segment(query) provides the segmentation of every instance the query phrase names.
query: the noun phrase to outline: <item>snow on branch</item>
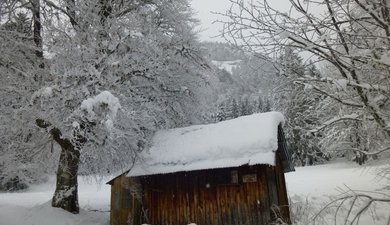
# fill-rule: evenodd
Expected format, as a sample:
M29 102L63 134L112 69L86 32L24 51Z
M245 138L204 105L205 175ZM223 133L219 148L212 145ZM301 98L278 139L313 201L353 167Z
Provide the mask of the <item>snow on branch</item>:
M319 216L324 213L328 210L333 209L335 210L334 215L334 223L348 225L359 224L362 215L367 212L372 212L381 207L388 207L390 203L390 196L384 193L376 192L369 192L365 191L353 190L348 187L347 186L347 190L343 191L340 195L332 200L313 218L315 222ZM388 217L387 224L390 224L390 217ZM338 221L337 219L338 217L343 220L345 221Z
M82 101L80 108L86 112L87 114L87 118L90 120L95 120L97 116L98 115L96 115L98 111L107 110L108 112L105 117L103 122L107 125L108 128L112 127L113 120L114 120L118 111L121 107L120 103L118 98L114 96L111 92L107 91L104 91L99 94L95 96Z
M349 120L362 121L358 118L359 116L360 115L353 113L349 115L345 115L340 117L336 117L323 123L324 124L316 128L309 131L310 132L315 133L320 131L331 125L342 121Z
M377 155L383 152L388 151L390 150L390 147L385 147L385 148L378 150L374 152L370 152L357 149L352 149L354 150L364 154L365 155Z
M344 79L335 79L328 77L323 77L319 78L307 76L304 77L300 78L297 78L301 81L310 82L308 81L315 82L322 82L329 83L335 85L337 89L338 88L344 89L348 86L355 87L360 87L369 91L379 91L384 93L388 93L390 90L389 86L383 85L372 84L360 82L358 83L355 81Z
M298 84L303 86L306 88L310 87L310 89L312 89L324 95L329 97L338 102L345 105L359 108L363 108L363 105L356 103L352 101L350 101L344 100L326 91L321 88L314 85L308 85L307 83L298 81L293 82L296 84Z

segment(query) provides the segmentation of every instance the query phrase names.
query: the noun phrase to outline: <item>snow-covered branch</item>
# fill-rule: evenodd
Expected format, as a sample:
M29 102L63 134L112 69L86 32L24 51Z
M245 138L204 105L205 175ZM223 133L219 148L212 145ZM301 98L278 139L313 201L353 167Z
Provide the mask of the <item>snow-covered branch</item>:
M368 156L378 155L378 154L388 151L390 151L390 147L385 147L385 148L375 151L370 152L361 150L359 149L351 149L353 150L361 153Z
M347 225L358 225L363 214L370 211L374 211L378 207L390 207L390 196L384 193L374 192L356 191L351 189L347 187L348 188L345 192L341 193L339 197L336 197L321 209L319 213L318 212L314 218L314 224L318 217L320 216L328 210L334 209L335 213L334 218L334 224L340 224L340 221L337 220L337 217L341 216L343 221L342 224ZM390 216L387 219L387 224L390 224Z
M357 114L349 114L351 115L346 115L338 117L336 117L323 123L323 125L314 129L310 130L310 132L315 133L320 131L328 127L329 126L334 124L340 122L347 120L361 121L362 120L358 118L361 117Z
M317 83L315 82L322 83L332 84L337 87L335 88L345 89L347 86L352 87L360 87L368 91L378 91L385 95L390 95L390 86L387 85L373 84L368 83L364 82L357 83L356 81L344 79L336 79L329 77L323 77L319 78L313 77L304 76L306 77L302 77L298 78L299 81L306 82L312 82Z
M334 94L332 94L327 91L326 90L315 85L309 85L303 82L297 81L295 83L309 88L314 90L324 95L329 97L338 102L344 105L354 107L361 108L365 107L364 106L353 101L351 101L345 100L341 98Z
M388 67L382 63L388 60L389 33L390 20L380 20L387 15L381 12L388 12L388 6L381 4L377 1L367 1L365 6L361 1L349 2L336 2L327 0L315 1L303 1L291 0L291 8L287 13L275 8L266 0L255 2L249 2L242 0L231 0L231 10L223 14L226 18L223 35L228 41L252 52L259 52L268 57L269 61L280 67L286 66L276 59L281 56L286 49L293 49L297 52L308 52L317 58L325 64L324 77L301 77L296 83L315 90L316 92L326 96L352 110L357 108L374 119L368 123L374 122L389 139L390 133L386 128L389 121L386 111L390 110L389 102L390 90ZM312 9L317 7L322 9L323 14L313 13ZM370 10L377 7L382 10Z

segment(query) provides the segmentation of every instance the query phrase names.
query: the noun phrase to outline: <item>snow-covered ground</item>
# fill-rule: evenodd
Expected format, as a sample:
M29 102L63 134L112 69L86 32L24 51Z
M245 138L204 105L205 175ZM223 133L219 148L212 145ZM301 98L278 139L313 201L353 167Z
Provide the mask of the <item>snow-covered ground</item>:
M383 161L375 165L366 165L360 166L353 162L336 161L328 164L306 167L297 167L295 172L285 174L287 182L287 186L290 197L294 197L296 195L310 199L314 199L325 196L339 194L341 189L348 187L352 189L365 190L370 191L379 190L386 186L386 180L382 179L378 176L378 171L382 168L386 166L385 162Z
M83 211L78 215L74 215L59 209L51 208L49 202L54 190L55 181L53 176L47 183L31 187L28 191L17 193L0 193L0 225L109 225L109 209L110 187L103 182L97 183L80 179L79 189L80 205ZM336 195L347 188L358 190L377 191L383 191L390 195L390 189L382 190L388 181L376 177L378 170L384 166L386 162L381 165L361 167L353 163L347 162L335 162L330 164L310 167L298 168L296 172L286 174L288 190L292 203L293 201L294 212L303 214L297 216L308 217L295 221L299 224L303 224L311 219L309 212L314 213L325 203L329 200L329 196ZM361 220L360 224L364 225L379 224L386 224L387 220L385 215L390 213L390 204L383 204L375 216L375 221L371 221L371 215L367 214Z
M320 214L317 214L322 208L333 200L349 194L357 193L363 193L379 197L385 197L381 194L377 194L376 192L384 193L389 195L385 198L390 199L390 180L381 178L379 175L381 170L388 168L389 164L388 160L383 160L371 165L360 166L352 162L348 162L338 161L323 165L296 168L296 172L286 174L287 186L293 215L295 212L295 224L300 225L313 224L313 217L317 215L317 220L315 224L350 224L344 221L352 199L345 201L343 207L339 208L338 214L335 218L335 211L342 201L339 201L331 206L330 209ZM367 210L358 221L360 225L388 224L390 212L390 202L382 204L372 204L376 211ZM361 209L366 200L362 201L358 200L349 217L348 221L351 222L357 211Z
M79 182L79 203L82 210L78 216L59 209L50 207L50 201L55 189L55 177L51 177L46 183L40 185L32 186L27 192L11 193L0 193L0 225L109 225L109 214L110 186L103 182L97 182L93 179L87 179L80 177Z

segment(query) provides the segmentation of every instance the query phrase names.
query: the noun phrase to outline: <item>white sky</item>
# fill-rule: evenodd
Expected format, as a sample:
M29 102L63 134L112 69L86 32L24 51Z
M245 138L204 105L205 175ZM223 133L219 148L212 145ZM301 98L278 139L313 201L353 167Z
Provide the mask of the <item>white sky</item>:
M196 14L195 17L200 20L200 25L198 29L200 30L199 36L201 41L226 42L222 37L217 37L222 29L222 24L213 22L219 20L225 19L219 15L213 14L212 12L224 13L230 8L231 4L229 0L191 0L191 5L194 10ZM277 9L282 12L289 12L291 5L289 0L269 0L268 2L273 8ZM320 15L323 10L317 5L314 7L310 7L310 11L316 15ZM313 59L314 61L313 55L307 52L299 53L305 60ZM250 0L244 0L249 2Z
M217 12L224 13L229 9L231 4L229 0L191 0L191 5L196 13L196 17L200 20L201 24L199 28L200 32L200 39L203 41L220 41L220 42L224 41L222 37L212 38L219 35L222 29L222 25L217 23L212 23L215 21L224 19L217 15L216 15L211 12ZM273 2L272 6L284 11L287 11L290 5L288 0L275 0L278 2Z
M213 36L217 36L222 28L221 24L212 23L220 17L211 13L214 12L224 12L228 9L230 4L228 0L192 0L191 5L196 13L196 17L199 19L201 24L199 28L201 30L200 35L200 39L203 41L223 41L223 38L212 38Z

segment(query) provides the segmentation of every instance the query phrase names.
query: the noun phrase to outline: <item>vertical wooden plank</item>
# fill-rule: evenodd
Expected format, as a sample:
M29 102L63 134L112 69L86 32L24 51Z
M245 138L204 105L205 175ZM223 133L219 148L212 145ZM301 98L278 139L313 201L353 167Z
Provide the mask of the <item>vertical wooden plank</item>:
M253 200L253 196L252 191L254 188L255 183L248 183L248 184L246 187L246 195L247 197L245 202L243 202L243 209L244 223L251 224L253 225L253 209L251 208ZM253 171L250 172L253 173Z
M259 181L256 191L256 206L257 214L256 212L257 223L258 225L263 224L262 221L262 215L264 214L262 206L262 194L264 193L263 186L266 182L261 175L263 166L258 165L257 168L257 174L259 178L260 183Z
M231 194L230 194L232 189L234 189L234 187L230 187L227 189L225 189L225 195L226 205L227 215L227 219L226 224L232 224L233 220L232 215L232 207Z
M197 210L197 222L203 225L204 224L203 201L203 195L200 187L202 180L200 175L197 181L196 188L196 192L198 197Z
M180 220L182 224L184 224L187 218L187 213L185 203L186 205L186 199L185 192L183 190L182 185L183 187L182 183L184 182L184 177L181 177L180 182L180 204L179 208L180 206L181 216L181 220Z
M198 173L195 174L192 184L193 200L192 209L193 217L193 221L194 223L199 224L199 222L197 214L197 208L199 203L197 190L198 178Z
M241 184L243 185L238 189L236 189L235 194L235 201L234 205L235 203L236 213L236 223L239 225L241 225L242 219L241 220L240 206L242 191L242 186L245 184Z
M279 207L278 188L276 181L275 167L268 166L266 169L267 178L268 186L268 191L269 201L271 209L271 220L273 220L277 219L278 216L277 209L278 211L277 207Z
M191 220L190 202L189 189L189 179L187 179L187 174L185 173L183 174L184 186L184 193L183 193L185 196L185 212L186 210L185 224L189 224Z
M216 225L222 225L227 224L227 214L228 216L227 209L226 200L227 198L226 193L226 189L230 188L228 187L230 186L218 186L217 189L216 199L217 201L217 207L218 215L217 213L218 219L218 224Z
M120 178L118 178L114 180L112 185L111 188L111 200L110 221L110 225L120 225L120 214L121 210L119 202L120 200L119 196L120 196L118 192L119 192L120 186Z
M221 211L221 215L219 223L219 225L224 225L228 219L228 211L226 201L227 201L226 194L226 189L230 187L228 186L226 187L220 188L219 191L218 195L220 199L220 203L219 208Z
M262 218L263 224L268 224L270 220L270 205L268 195L268 181L266 175L266 167L268 167L268 165L261 165L261 171L260 175L262 180L266 181L262 183L262 190L260 202L261 202L262 214Z
M118 189L119 195L119 207L121 211L120 214L119 219L120 217L120 224L123 225L121 224L126 224L126 222L125 218L127 214L127 213L122 207L123 203L123 199L121 198L122 194L122 192L124 185L124 176L121 176L119 179L120 184L120 188Z
M193 174L189 173L188 177L186 178L188 183L188 188L189 202L188 202L190 214L190 219L189 223L196 223L195 216L195 210L194 206L195 202L194 190L194 186L196 177L196 173Z
M151 224L168 225L195 223L199 225L253 225L268 224L270 217L270 213L269 209L270 203L287 203L287 197L283 197L284 174L280 173L281 167L272 168L267 166L260 165L251 167L240 167L238 171L240 183L233 185L228 183L217 184L214 180L216 176L223 176L230 173L230 169L220 169L188 172L187 175L183 172L172 174L158 175L150 176L149 183L143 183L145 203L148 207L148 216ZM242 174L257 174L257 182L242 183ZM132 210L121 210L119 218L121 224L126 224L127 216L136 212ZM120 225L114 223L115 210L111 210L110 216L111 220L110 225ZM115 185L113 185L111 193L111 208L115 205L113 201L114 195ZM205 187L207 183L211 184L209 188ZM272 174L276 181L272 182ZM276 195L271 190L277 190ZM271 182L267 181L271 176ZM123 186L123 179L121 183Z
M276 156L277 164L276 169L275 167L277 178L278 195L279 199L279 206L281 207L281 211L282 215L281 215L286 222L289 223L291 222L290 218L289 207L287 192L286 188L285 179L282 163L279 153Z
M211 214L210 206L209 201L210 203L209 192L209 187L208 189L209 182L207 174L205 174L205 182L201 185L204 187L202 187L204 195L203 210L204 208L205 218L205 225L210 225L211 223L211 217L210 212Z
M187 187L188 186L187 181L185 174L184 172L182 175L182 179L180 187L181 190L180 191L182 195L182 206L183 214L181 223L184 224L188 224L189 219L188 204Z
M175 184L175 195L173 203L175 207L175 214L176 220L175 220L177 224L180 224L181 222L180 205L180 185L181 179L176 179Z

